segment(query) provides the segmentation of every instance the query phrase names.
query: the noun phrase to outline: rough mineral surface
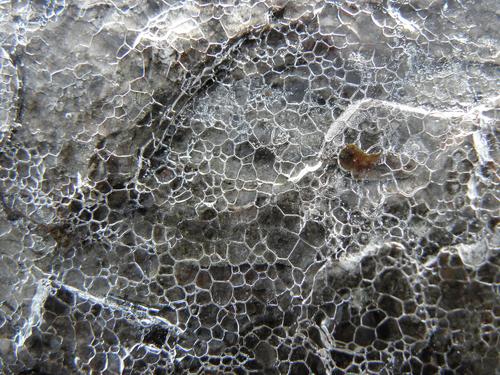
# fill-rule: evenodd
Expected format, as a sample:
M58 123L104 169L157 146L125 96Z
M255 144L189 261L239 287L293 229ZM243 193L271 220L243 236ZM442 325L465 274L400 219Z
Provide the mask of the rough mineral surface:
M0 0L0 372L4 374L391 374L494 375L500 366L500 258L499 213L500 13L498 0L369 0L351 1L221 0L217 1L139 0Z

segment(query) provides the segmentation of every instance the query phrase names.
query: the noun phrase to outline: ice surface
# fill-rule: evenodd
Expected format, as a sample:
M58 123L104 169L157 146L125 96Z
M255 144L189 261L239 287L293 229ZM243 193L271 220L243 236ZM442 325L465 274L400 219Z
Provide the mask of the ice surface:
M497 1L392 0L388 1L139 1L131 0L39 1L0 2L0 372L7 374L464 374L494 374L499 366L499 247L498 222L499 25ZM354 160L338 161L347 144L379 158L367 167Z

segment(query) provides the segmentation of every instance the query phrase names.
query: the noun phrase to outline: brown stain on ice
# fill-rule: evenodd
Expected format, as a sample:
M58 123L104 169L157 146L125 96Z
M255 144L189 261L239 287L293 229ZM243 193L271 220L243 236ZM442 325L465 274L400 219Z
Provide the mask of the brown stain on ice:
M369 154L360 149L357 145L353 144L347 144L340 152L338 158L338 163L344 170L356 173L365 172L375 167L379 162L381 158L381 152Z

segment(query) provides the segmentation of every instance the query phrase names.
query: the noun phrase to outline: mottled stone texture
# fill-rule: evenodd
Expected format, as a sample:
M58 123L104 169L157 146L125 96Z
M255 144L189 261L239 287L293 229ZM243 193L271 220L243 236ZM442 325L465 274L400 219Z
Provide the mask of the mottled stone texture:
M498 1L391 0L387 1L260 1L24 0L0 3L0 291L0 373L5 374L401 374L495 374L499 366L499 224L498 125L500 119Z

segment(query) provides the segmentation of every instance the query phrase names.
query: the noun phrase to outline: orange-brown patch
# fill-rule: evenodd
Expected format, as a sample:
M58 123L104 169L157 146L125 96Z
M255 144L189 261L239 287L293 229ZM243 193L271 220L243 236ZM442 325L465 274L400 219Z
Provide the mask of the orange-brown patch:
M381 152L377 153L369 154L360 149L357 145L353 144L347 144L340 152L338 158L338 162L341 167L346 170L352 172L362 172L367 171L373 168L379 162L381 157Z

